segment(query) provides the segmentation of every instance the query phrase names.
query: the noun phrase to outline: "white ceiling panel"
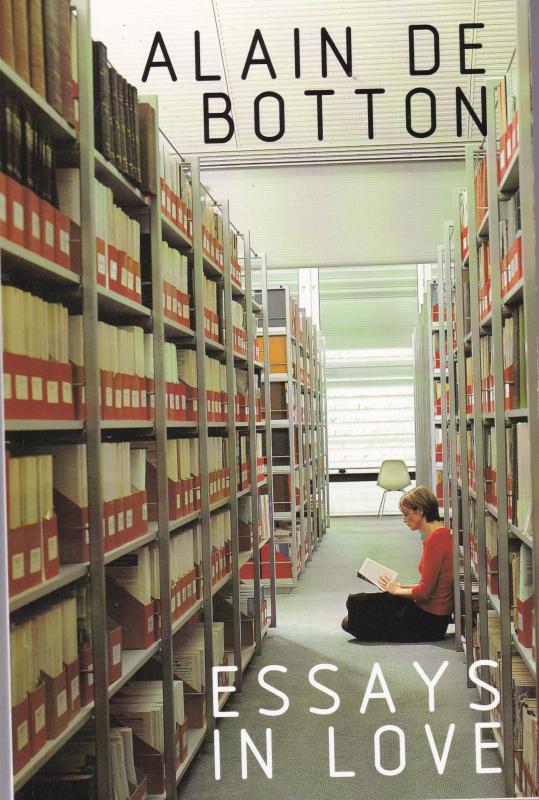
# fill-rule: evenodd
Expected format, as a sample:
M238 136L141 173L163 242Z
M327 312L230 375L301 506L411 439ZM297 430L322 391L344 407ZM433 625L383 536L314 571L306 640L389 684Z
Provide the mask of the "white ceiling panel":
M405 3L374 0L346 0L317 2L276 0L200 0L183 4L172 0L113 0L92 0L93 35L107 44L111 63L146 94L159 94L161 126L181 153L203 153L208 163L223 165L239 159L267 163L268 157L300 162L316 153L332 158L387 158L448 157L462 154L463 139L457 140L455 128L455 86L459 84L479 109L479 82L503 74L514 48L514 0L409 0ZM408 25L430 24L440 32L440 67L435 75L409 76ZM227 144L204 144L203 128L203 92L224 92L230 96L236 133ZM437 132L429 139L414 139L405 129L405 94L420 85L435 92L437 109ZM261 142L254 133L253 102L258 93L269 91L278 92L284 99L286 131L278 142ZM458 25L474 21L483 22L484 29L468 35L482 44L482 50L470 51L471 63L486 68L486 76L459 76ZM328 56L328 78L321 77L320 29L325 26L341 52L345 53L345 26L352 28L352 76L346 75L330 49ZM140 81L155 30L162 32L179 80L172 82L166 69L153 69L146 84ZM266 65L253 64L245 81L241 76L255 29L260 28L277 76L273 80ZM354 94L354 89L385 88L385 95L375 98L375 139L368 142L365 99ZM318 141L314 98L303 95L306 90L333 89L336 95L324 98L324 141ZM425 98L417 97L413 105L413 121L418 131L429 126L430 114ZM194 30L200 31L202 73L221 76L217 81L195 81ZM269 133L277 131L276 102L268 98L262 105L262 128ZM417 37L417 64L427 66L431 60L432 44L429 34ZM300 28L301 78L294 77L293 27ZM227 126L219 121L211 130L225 132ZM465 135L477 138L477 130L469 125ZM262 56L258 47L254 57Z

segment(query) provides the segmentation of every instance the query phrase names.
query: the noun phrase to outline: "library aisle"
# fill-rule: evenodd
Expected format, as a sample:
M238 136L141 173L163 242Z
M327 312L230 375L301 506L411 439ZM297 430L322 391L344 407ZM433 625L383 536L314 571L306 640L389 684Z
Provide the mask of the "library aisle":
M401 565L403 580L414 580L421 549L419 535L406 531L399 516L380 520L370 517L333 518L331 522L331 547L327 540L294 591L279 597L279 627L269 632L262 656L254 659L244 681L244 694L231 699L226 709L239 711L239 717L220 721L222 778L215 782L213 747L200 753L182 785L181 799L245 797L279 800L286 796L299 800L337 797L346 800L367 794L370 798L409 800L503 796L502 774L475 774L474 724L481 721L481 712L470 710L469 703L478 701L476 689L466 689L466 664L462 652L455 652L452 633L440 643L400 644L359 643L339 628L348 593L367 590L367 584L355 578L355 568L367 553L375 559ZM373 739L376 730L385 725L399 726L405 734L406 768L397 776L380 775L375 769ZM251 752L248 757L248 778L241 777L240 729L244 727L265 758L265 729L273 730L273 779L267 779ZM291 705L285 715L273 717L259 715L258 708L280 708L283 701L258 686L259 670L268 665L285 665L288 674L269 673L265 680L288 695ZM359 711L374 663L379 663L396 709L392 715L384 699L371 699L363 716ZM328 717L309 714L309 707L329 707L333 700L308 684L309 669L322 663L336 666L339 672L319 671L317 679L340 696L340 708ZM451 723L456 725L444 775L437 772L423 726L430 723L440 755ZM427 689L411 665L417 660L428 676L433 677L444 660L450 662L435 691L436 711L429 715ZM381 764L387 769L397 768L396 734L388 733L381 747ZM356 772L354 777L329 777L328 726L335 729L335 769ZM483 750L483 767L500 767L496 750ZM372 691L382 691L377 681Z

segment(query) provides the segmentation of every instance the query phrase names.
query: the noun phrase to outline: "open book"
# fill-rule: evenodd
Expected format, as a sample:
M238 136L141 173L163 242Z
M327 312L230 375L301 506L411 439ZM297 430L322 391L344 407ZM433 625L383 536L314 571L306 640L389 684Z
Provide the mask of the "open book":
M384 576L389 576L392 580L396 580L398 576L397 572L367 557L363 562L361 566L357 572L357 576L368 581L380 589L379 580Z

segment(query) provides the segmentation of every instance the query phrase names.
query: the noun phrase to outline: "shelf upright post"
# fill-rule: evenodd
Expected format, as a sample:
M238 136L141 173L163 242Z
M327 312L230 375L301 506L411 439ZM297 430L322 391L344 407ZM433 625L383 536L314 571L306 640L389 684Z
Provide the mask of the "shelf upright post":
M238 508L237 443L237 435L235 406L236 390L234 355L234 340L232 310L232 292L229 201L221 202L223 222L224 250L224 292L225 338L227 389L228 462L230 477L230 509L231 543L232 596L234 664L238 666L235 678L236 689L241 692L243 684L243 675L241 667L241 639L239 559Z
M304 391L309 403L310 415L310 456L309 461L311 469L311 483L309 501L310 508L312 512L313 538L313 549L317 549L320 536L318 497L318 475L317 452L317 438L316 417L317 399L314 377L314 367L315 361L314 356L317 343L317 329L310 318L308 321L308 351L309 373L311 377L311 390L308 389L306 375Z
M153 345L155 396L155 426L156 448L158 538L161 634L161 656L163 691L163 711L166 797L170 800L176 797L176 754L173 682L174 678L173 665L172 625L170 565L170 543L168 503L167 424L164 349L165 338L163 292L163 268L161 257L162 222L160 196L151 197L149 231L151 239ZM159 137L158 106L157 97L139 98L150 104L155 110L156 127L154 139L156 148L152 155L157 166L156 172L159 176Z
M292 330L291 307L289 289L285 287L286 316L285 320L286 334L287 362L288 367L287 382L288 427L289 439L290 488L291 539L292 549L291 553L292 579L295 586L298 575L297 570L297 513L295 471L295 448L294 419L299 417L299 403L297 399L297 388L300 382L299 366L296 362L296 386L294 386L292 348Z
M251 256L250 231L246 232L244 239L245 302L247 337L247 355L248 389L249 421L248 425L251 516L253 528L253 575L254 605L256 654L261 655L261 605L260 588L261 584L260 575L260 549L258 543L259 520L258 499L256 411L254 357L254 341L256 334L253 315L253 298Z
M535 216L539 209L539 186L534 177L535 166L539 163L539 136L537 130L539 123L539 58L532 56L539 52L539 9L537 3L530 0L518 0L517 5L517 66L519 130L520 147L519 160L519 178L522 224L522 250L523 266L528 414L529 435L532 446L539 440L539 405L537 388L539 380L539 341L538 337L539 301L537 270L539 263L539 240L536 235ZM533 553L535 621L535 642L539 641L539 464L536 456L532 455L530 469L530 482L532 499L530 529L533 533ZM535 667L538 696L539 692L539 672L536 661Z
M316 342L315 381L317 389L316 420L317 450L317 468L319 513L320 527L319 537L321 542L325 532L325 495L324 490L325 484L324 480L325 476L324 469L324 435L321 415L322 407L321 366L321 338L320 333L317 329Z
M454 192L456 226L454 236L456 338L457 336L457 383L459 418L459 429L457 434L459 438L461 458L461 505L459 518L462 532L464 572L464 596L466 655L468 669L474 660L472 644L473 637L472 600L470 527L468 471L466 398L466 358L464 342L465 333L464 314L462 250L460 244L460 198L462 189ZM455 639L456 649L462 650L460 623L462 617L461 608L459 615L458 637L456 628Z
M445 527L450 528L450 510L449 506L450 500L449 490L450 472L449 468L450 462L450 446L447 423L447 412L446 389L447 385L446 362L449 367L449 347L447 334L450 310L447 309L447 297L445 286L448 279L447 272L447 255L442 244L438 249L438 287L440 347L440 370L441 404L442 455L444 467L443 487L444 523Z
M429 457L427 462L430 486L435 493L436 489L436 467L437 463L436 452L436 443L435 396L433 374L435 366L432 335L434 322L432 316L432 290L433 282L428 282L427 287L427 295L424 307L425 313L424 326L425 344L426 352L428 384L425 388L428 399L428 425ZM441 320L443 313L443 308L439 301L438 306L438 326L440 354L440 377L442 360L445 356L445 350L442 352L441 327ZM437 285L437 290L440 291L441 281L439 271ZM442 436L442 449L443 447L443 434Z
M481 348L481 337L479 311L479 270L475 180L475 167L476 149L475 145L466 145L466 188L469 212L468 218L470 301L470 311L473 381L473 414L471 419L474 435L475 477L476 488L475 493L476 512L475 516L478 559L479 608L479 642L481 659L489 659L488 619L487 572L486 547L485 509L483 417L481 383L482 377L480 356ZM487 680L488 676L487 670L483 667L483 680Z
M0 414L0 423L1 448L0 457L0 632L0 671L4 678L2 682L0 693L0 723L3 734L0 741L0 772L3 776L4 787L10 797L14 795L11 722L10 659L10 642L8 558L7 484L4 415ZM0 408L4 410L4 398L3 385L0 385ZM0 297L0 344L2 341L2 303ZM3 375L3 347L0 347L0 367ZM1 269L1 251L0 253L0 271Z
M513 726L511 632L511 608L507 494L507 465L504 396L501 282L497 166L498 162L497 153L495 96L498 80L487 80L487 124L490 134L486 138L487 154L487 178L491 265L492 307L492 360L494 380L495 431L496 447L496 477L498 513L498 555L501 640L501 678L503 717L504 776L507 796L513 796L514 789Z
M205 368L204 291L203 255L202 250L202 223L201 204L202 200L199 158L194 156L189 159L191 170L193 209L193 273L195 317L198 404L199 460L201 500L201 522L204 626L205 656L205 681L207 712L207 737L212 736L215 725L212 685L213 650L213 617L211 551L212 553L208 453L209 437L207 407L207 390Z
M299 524L300 532L301 572L305 570L307 560L306 545L306 534L309 545L309 559L312 552L312 534L311 517L303 503L305 488L309 481L309 473L308 448L304 435L303 418L300 413L301 405L301 391L300 380L298 380L298 402L295 423L298 434L298 464L300 491ZM299 333L302 325L306 328L306 316L304 310L296 306L295 310L296 324L296 340L295 344L296 360L298 367L298 378L303 370L304 378L306 374L306 329L305 331L303 349L301 348L300 337ZM304 401L303 405L305 416L307 413L307 397L305 392L303 397ZM295 473L290 473L295 478Z
M451 522L453 537L453 569L455 578L457 582L454 601L455 629L455 649L462 650L461 635L461 603L460 580L459 535L461 524L461 517L459 505L456 460L456 441L457 437L456 424L457 397L456 393L453 338L453 317L452 306L453 284L453 252L455 230L453 222L445 222L444 227L444 285L445 307L447 314L447 322L446 335L448 356L449 388L450 410L448 427L449 443L449 459L450 481L449 487L451 504ZM462 408L458 408L462 417Z
M103 500L101 466L102 457L98 331L98 308L95 223L96 217L95 173L94 107L92 78L93 63L89 0L76 0L77 18L77 41L79 61L80 171L81 238L86 415L86 441L88 476L88 500L91 595L95 730L96 742L96 772L97 794L101 800L110 800L112 796L111 766L109 744L109 718L107 664L106 595L103 531Z
M325 508L326 518L326 523L328 529L331 525L330 506L329 477L329 461L328 438L327 403L327 372L326 355L325 338L322 336L322 359L323 389L323 409L324 443L325 450L324 467L325 493L326 509Z
M263 370L264 403L265 415L265 433L267 484L269 515L269 529L270 533L269 546L271 617L270 627L276 627L277 622L276 603L275 556L275 540L273 476L272 444L271 381L269 349L269 327L268 320L269 310L268 301L267 258L265 252L261 256L261 277L262 321L263 351L264 355Z

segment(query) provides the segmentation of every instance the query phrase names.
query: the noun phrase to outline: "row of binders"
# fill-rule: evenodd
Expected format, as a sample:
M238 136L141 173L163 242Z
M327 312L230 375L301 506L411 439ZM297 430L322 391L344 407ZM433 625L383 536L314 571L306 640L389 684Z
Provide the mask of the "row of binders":
M164 240L161 244L160 256L163 273L163 303L165 316L170 319L189 328L191 327L190 318L190 304L188 274L188 257L168 245Z
M167 143L164 139L160 144L160 196L161 214L184 233L189 239L193 239L192 228L192 188L189 178L187 165L175 154L170 153Z
M77 52L77 23L68 0L5 0L0 3L0 17L2 21L0 28L0 57L29 85L39 94L73 127L78 123L78 75Z

